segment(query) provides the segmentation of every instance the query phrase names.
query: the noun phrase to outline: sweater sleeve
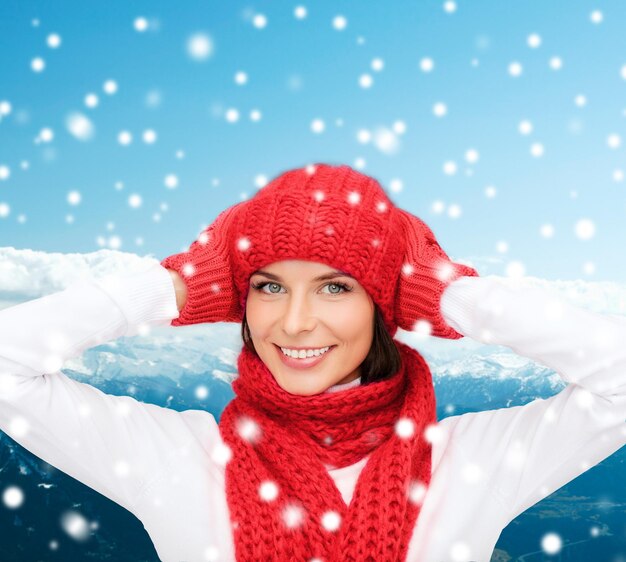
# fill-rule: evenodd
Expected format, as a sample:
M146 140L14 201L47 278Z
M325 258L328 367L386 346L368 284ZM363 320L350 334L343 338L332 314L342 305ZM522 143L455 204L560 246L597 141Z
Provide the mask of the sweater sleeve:
M572 305L550 289L514 286L495 276L460 278L446 288L441 301L442 313L448 322L461 333L485 344L502 345L555 371L568 385L560 392L546 399L538 399L521 406L464 414L443 419L442 424L474 465L471 470L478 468L508 511L507 522L626 445L626 318L615 315L605 315Z
M135 502L152 477L160 471L178 446L185 446L193 438L181 412L134 400L133 397L109 395L90 385L73 380L59 370L66 360L80 355L89 348L120 337L134 335L149 325L167 325L178 315L173 284L167 270L157 263L138 273L108 276L97 280L80 280L62 291L0 310L0 428L30 452L133 512Z

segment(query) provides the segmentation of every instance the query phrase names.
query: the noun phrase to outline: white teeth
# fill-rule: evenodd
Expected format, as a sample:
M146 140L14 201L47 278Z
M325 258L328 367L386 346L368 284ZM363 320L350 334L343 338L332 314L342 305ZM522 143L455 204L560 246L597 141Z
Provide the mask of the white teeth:
M330 349L330 345L326 347L317 349L301 350L291 350L287 348L280 348L284 355L295 358L300 358L300 359L314 356L318 356L324 353Z

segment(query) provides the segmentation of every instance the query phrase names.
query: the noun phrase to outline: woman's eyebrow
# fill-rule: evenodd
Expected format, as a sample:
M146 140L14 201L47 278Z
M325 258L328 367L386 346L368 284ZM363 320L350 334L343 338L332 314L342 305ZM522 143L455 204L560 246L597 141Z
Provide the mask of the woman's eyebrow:
M319 281L331 279L342 276L353 278L354 277L345 272L337 270L314 278L313 281ZM278 276L274 274L260 270L253 273L253 275L257 274L265 276L269 278L278 281L283 280Z

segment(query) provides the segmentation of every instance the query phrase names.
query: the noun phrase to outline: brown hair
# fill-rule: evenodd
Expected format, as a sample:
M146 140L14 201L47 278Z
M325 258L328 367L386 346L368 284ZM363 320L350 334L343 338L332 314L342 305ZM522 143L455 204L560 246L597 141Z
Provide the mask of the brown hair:
M361 384L371 383L383 380L390 377L400 369L401 363L401 355L396 346L385 325L382 314L378 306L374 302L375 308L373 340L367 356L360 365L361 380ZM258 356L253 344L247 322L245 310L241 325L241 332L244 345L253 353Z

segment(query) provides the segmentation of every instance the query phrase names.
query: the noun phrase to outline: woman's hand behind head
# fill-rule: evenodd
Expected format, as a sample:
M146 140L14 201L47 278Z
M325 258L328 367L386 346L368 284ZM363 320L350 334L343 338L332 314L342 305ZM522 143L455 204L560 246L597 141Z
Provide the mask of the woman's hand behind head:
M192 242L187 251L172 254L159 262L166 270L175 272L185 286L184 292L179 282L180 296L177 292L177 304L179 308L179 316L171 321L171 326L178 326L209 322L241 322L243 315L234 286L229 249L233 235L229 228L234 218L237 207L244 201L223 210L214 221ZM176 277L172 276L175 287L177 282Z
M171 269L167 269L167 270L172 278L175 290L176 296L176 302L179 313L184 306L186 302L187 298L187 287L184 281L177 271Z

